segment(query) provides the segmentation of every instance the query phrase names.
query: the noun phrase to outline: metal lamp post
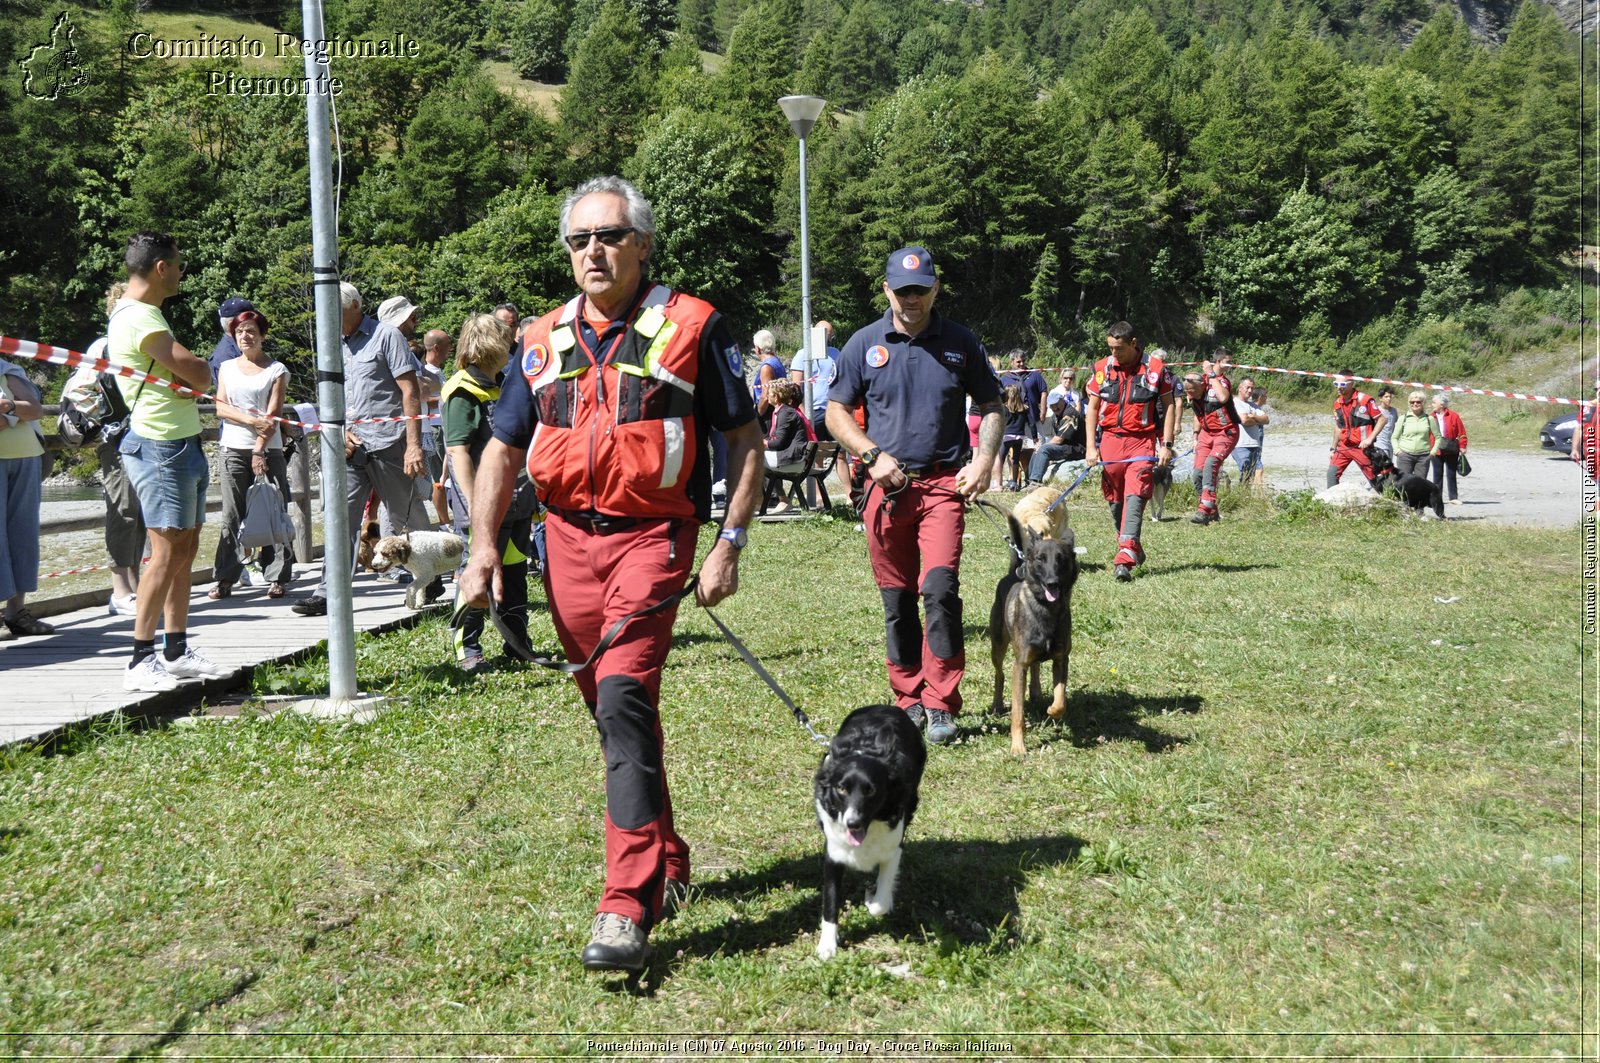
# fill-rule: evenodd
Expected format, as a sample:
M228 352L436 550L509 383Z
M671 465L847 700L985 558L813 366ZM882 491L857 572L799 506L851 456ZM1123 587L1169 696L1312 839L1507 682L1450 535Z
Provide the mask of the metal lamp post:
M778 103L799 141L799 186L801 261L802 315L806 371L803 382L805 409L805 417L810 418L814 409L813 382L816 376L815 342L813 337L810 301L809 242L807 202L807 164L806 139L827 103L823 98L812 96L787 96L779 99ZM816 501L815 480L807 477L807 505L815 506Z

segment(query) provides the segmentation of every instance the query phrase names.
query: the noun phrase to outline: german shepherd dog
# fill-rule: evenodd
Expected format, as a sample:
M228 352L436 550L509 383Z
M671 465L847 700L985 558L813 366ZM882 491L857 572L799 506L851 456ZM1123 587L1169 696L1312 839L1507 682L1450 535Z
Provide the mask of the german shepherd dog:
M1074 532L1065 529L1060 538L1042 536L1008 516L1011 540L1020 556L1013 564L1012 571L998 583L991 612L989 629L995 677L993 711L1003 711L1003 681L1006 652L1011 649L1011 751L1018 756L1024 754L1024 675L1028 678L1029 697L1036 700L1041 697L1040 676L1042 663L1047 659L1052 663L1053 696L1048 710L1051 717L1060 717L1066 710L1066 685L1071 644L1070 596L1078 574Z
M927 756L921 731L904 710L891 706L876 705L856 709L844 721L821 762L814 781L815 804L825 843L822 861L822 919L816 952L820 959L829 959L837 953L841 884L845 868L877 873L876 885L866 896L866 907L873 916L883 916L892 909L904 835L918 806L920 781Z

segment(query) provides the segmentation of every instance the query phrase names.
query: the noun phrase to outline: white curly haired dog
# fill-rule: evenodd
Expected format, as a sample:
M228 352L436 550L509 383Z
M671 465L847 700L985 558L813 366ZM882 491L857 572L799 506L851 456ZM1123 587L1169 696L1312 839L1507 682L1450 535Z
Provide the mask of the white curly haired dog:
M407 590L406 604L412 611L424 608L423 596L427 586L440 576L452 572L461 564L467 542L455 533L436 531L418 531L380 538L373 547L370 569L381 572L399 564L413 574L414 581Z

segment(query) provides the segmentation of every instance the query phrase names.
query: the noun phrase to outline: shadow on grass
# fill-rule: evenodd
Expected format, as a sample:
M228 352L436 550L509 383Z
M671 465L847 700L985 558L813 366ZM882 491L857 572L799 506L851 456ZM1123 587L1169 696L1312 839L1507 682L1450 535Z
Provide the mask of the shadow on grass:
M1209 562L1191 562L1170 567L1162 566L1153 570L1147 570L1146 575L1155 576L1162 576L1197 570L1224 573L1238 573L1264 569L1270 570L1282 567L1276 564L1266 563L1221 564Z
M1144 722L1147 717L1178 713L1191 714L1201 712L1205 700L1197 695L1181 695L1141 699L1123 691L1085 691L1074 695L1069 703L1068 716L1072 744L1081 747L1100 745L1101 739L1139 741L1148 752L1159 753L1187 743L1189 739L1150 727Z
M873 876L847 871L843 893L846 904L841 914L841 949L881 931L902 938L928 941L943 957L972 946L997 951L1015 948L1020 909L1019 896L1031 873L1074 862L1088 842L1070 834L1034 836L1004 841L931 839L905 842L895 909L879 921L866 916L867 926L856 913ZM804 897L754 920L730 920L716 927L676 935L670 922L655 933L656 957L643 980L614 983L617 990L651 994L688 958L735 954L785 946L816 931L820 922L820 833L818 854L802 858L792 857L697 887L704 898L754 902L770 892L800 891Z

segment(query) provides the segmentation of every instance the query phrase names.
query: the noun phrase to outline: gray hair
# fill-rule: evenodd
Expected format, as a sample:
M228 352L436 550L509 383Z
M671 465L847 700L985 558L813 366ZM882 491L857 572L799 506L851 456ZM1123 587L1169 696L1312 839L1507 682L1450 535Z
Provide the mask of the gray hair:
M634 185L620 177L612 175L593 178L579 185L564 201L560 212L559 227L559 237L564 242L569 232L569 222L571 211L578 202L589 195L603 193L616 196L624 200L628 225L635 229L641 238L653 238L655 234L653 209L650 203Z
M1426 401L1427 397L1426 393L1420 390L1414 390L1408 394L1408 402L1411 400Z
M765 351L774 351L776 347L776 336L769 330L763 329L755 333L753 340L753 344L757 349Z
M345 310L362 306L362 298L357 288L349 282L340 282L340 296L341 308Z
M1450 395L1446 392L1441 391L1433 394L1433 400L1446 407L1450 406Z

